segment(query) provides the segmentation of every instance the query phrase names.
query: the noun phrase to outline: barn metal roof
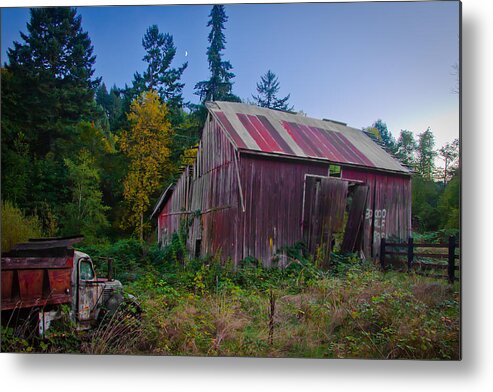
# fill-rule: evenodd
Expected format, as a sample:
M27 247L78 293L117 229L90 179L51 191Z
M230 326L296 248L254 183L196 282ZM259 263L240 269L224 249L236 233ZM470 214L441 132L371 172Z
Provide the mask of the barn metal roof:
M409 170L376 143L362 131L348 126L343 123L327 120L320 120L292 113L239 103L216 101L206 103L208 110L220 123L234 146L240 150L299 157L309 159L326 160L331 162L411 174Z

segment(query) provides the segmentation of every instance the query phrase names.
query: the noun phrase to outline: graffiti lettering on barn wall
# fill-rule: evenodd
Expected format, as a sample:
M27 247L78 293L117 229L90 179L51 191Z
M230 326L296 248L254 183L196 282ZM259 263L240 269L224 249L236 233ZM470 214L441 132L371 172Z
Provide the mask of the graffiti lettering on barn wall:
M366 210L365 219L371 223L372 218L374 218L374 231L373 236L374 240L374 244L380 244L381 239L386 237L386 233L385 229L386 217L387 213L386 209L378 209L373 212L373 210L367 208Z

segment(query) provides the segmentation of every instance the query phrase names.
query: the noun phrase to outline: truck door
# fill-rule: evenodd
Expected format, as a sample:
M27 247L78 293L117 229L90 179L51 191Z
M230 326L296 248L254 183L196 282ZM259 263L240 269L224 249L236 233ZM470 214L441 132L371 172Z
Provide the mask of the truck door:
M97 284L93 266L91 260L87 258L80 258L78 265L78 297L77 306L78 320L81 322L89 322L96 319L99 309L97 305L100 297L102 288Z

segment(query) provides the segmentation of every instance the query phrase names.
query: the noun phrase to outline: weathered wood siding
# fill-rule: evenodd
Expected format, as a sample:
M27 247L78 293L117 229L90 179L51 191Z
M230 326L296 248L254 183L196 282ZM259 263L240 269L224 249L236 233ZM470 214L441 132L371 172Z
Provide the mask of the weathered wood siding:
M168 244L173 233L179 230L181 219L184 218L189 210L190 200L190 183L191 167L187 167L177 182L170 197L164 206L158 217L158 240L160 244L164 245Z
M240 223L242 230L242 237L236 245L243 249L242 258L250 256L262 261L264 265L270 266L272 257L280 248L293 245L303 239L302 232L302 211L305 174L326 176L328 172L328 164L303 161L271 159L262 156L242 155L240 161L241 184L243 189L245 202L245 212L240 214Z
M241 256L236 251L236 242L239 230L237 217L239 206L241 209L238 187L238 165L236 151L220 127L211 116L207 121L199 147L198 154L192 181L191 198L191 210L194 214L189 239L189 246L194 254L209 255L220 253L224 258L231 257L235 258ZM200 250L196 248L200 243Z
M179 179L171 196L164 206L159 216L159 232L162 239L161 243L165 243L172 233L178 230L182 220L187 219L188 238L187 243L188 249L192 255L201 255L221 253L227 257L242 258L236 251L236 243L238 232L237 211L240 204L238 188L238 166L236 152L225 134L213 119L209 117L204 128L202 138L199 144L196 161L192 167L188 168Z
M381 238L393 238L401 240L406 240L409 236L411 232L411 181L410 176L395 175L390 173L379 173L367 171L361 169L347 168L343 168L342 173L342 178L360 181L369 185L369 190L364 225L364 251L367 258L379 256L379 247Z

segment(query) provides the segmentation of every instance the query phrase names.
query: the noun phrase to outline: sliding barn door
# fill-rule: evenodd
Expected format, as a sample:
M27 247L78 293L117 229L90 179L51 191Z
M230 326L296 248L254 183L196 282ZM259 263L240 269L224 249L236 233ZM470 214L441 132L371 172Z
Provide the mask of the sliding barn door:
M323 252L324 258L328 258L331 250L334 239L334 233L342 232L344 221L344 213L346 205L348 186L348 182L337 178L312 176L308 175L305 178L305 186L303 212L303 221L302 226L304 242L307 244L309 252L312 254Z
M368 195L369 187L366 185L357 185L352 195L352 198L349 210L347 222L341 247L341 253L348 253L357 252L362 249L364 218Z

